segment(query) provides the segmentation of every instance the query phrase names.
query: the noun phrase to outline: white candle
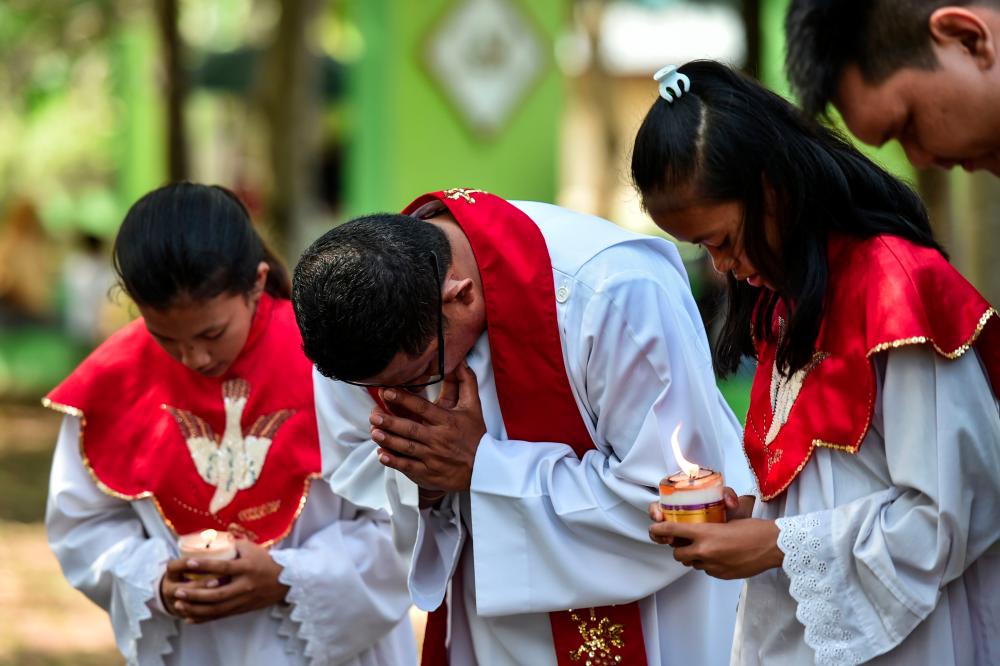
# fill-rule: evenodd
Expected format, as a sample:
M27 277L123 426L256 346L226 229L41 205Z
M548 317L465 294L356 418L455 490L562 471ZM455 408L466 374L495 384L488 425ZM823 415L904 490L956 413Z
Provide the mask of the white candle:
M705 468L700 468L693 478L682 472L676 473L665 478L660 484L661 498L661 503L677 506L693 506L709 504L723 500L723 491L724 487L721 473Z
M212 529L208 529L200 532L192 533L181 536L178 541L181 558L187 560L205 561L210 560L228 560L235 559L238 555L233 535L228 532L222 532ZM187 579L196 580L215 577L211 574L203 574L189 571L184 573Z

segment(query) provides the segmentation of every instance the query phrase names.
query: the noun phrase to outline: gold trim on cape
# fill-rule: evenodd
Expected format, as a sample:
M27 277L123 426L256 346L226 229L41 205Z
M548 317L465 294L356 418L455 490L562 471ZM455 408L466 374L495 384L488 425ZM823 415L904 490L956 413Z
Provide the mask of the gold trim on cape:
M134 501L150 498L156 510L172 535L179 536L173 524L166 515L158 499L152 491L144 491L135 495L129 495L116 491L99 479L86 454L84 446L84 431L86 424L86 418L84 412L78 408L53 401L47 397L43 397L41 402L44 407L60 413L78 418L80 422L78 441L79 451L83 465L99 490L112 497L125 501ZM275 538L258 544L263 547L267 548L282 540L289 535L305 507L313 480L321 478L321 473L311 473L305 479L298 506L295 511L285 531Z
M925 336L918 336L890 341L878 344L867 351L866 358L870 359L874 354L911 345L930 344L939 355L949 360L955 360L962 356L973 346L992 317L1000 319L1000 315L995 308L989 306L980 318L974 331L961 345L951 352L944 351L932 338ZM755 469L750 465L763 501L768 501L782 494L801 472L804 467L811 459L816 447L821 447L833 449L851 454L856 454L869 431L874 410L874 400L878 387L874 387L869 396L868 417L858 440L853 446L827 442L820 439L812 440L807 454L786 483L776 492L765 495ZM869 364L872 375L872 382L874 385L874 367Z
M881 343L871 348L866 354L867 358L877 353L891 349L896 349L904 346L930 343L938 354L950 360L954 360L965 354L975 343L992 316L1000 317L1000 315L993 307L989 307L980 318L974 331L966 341L950 353L945 351L931 338L926 336L918 336Z

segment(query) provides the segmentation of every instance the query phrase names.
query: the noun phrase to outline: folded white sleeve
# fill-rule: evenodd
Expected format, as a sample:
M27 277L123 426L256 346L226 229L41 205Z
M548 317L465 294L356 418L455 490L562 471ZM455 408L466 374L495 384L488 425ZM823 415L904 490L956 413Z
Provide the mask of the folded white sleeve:
M406 575L405 561L398 556L393 545L389 518L383 511L346 506L330 516L330 524L313 534L298 547L275 549L271 554L274 560L284 568L278 580L290 588L286 600L292 605L290 616L299 626L298 637L306 642L305 653L315 665L339 664L369 648L391 632L405 617L410 604L405 585ZM314 487L310 501L319 494Z
M365 389L326 378L313 369L314 392L323 467L322 473L335 493L357 506L385 510L392 518L391 526L394 544L400 555L409 559L416 538L417 524L418 491L415 483L397 471L383 466L378 460L375 444L367 427L369 414L376 403Z
M69 583L109 613L117 646L129 664L144 663L162 663L161 656L171 650L169 638L177 633L176 619L158 610L159 583L171 554L171 546L164 539L148 537L130 502L112 497L99 489L83 464L79 447L80 421L76 417L64 416L53 460L46 516L46 524L49 543Z
M574 287L583 306L569 312L563 323L569 370L593 428L596 447L579 459L567 443L500 440L488 434L479 443L470 491L477 609L483 617L625 603L651 595L687 572L649 539L647 506L658 498L658 480L678 468L669 444L674 427L683 422L680 440L686 456L708 468L734 470L731 482L740 488L748 477L740 450L740 427L717 390L703 327L682 277L670 284L641 271L623 271L588 293L581 282ZM726 467L726 458L734 457L739 464ZM617 573L627 573L628 586Z

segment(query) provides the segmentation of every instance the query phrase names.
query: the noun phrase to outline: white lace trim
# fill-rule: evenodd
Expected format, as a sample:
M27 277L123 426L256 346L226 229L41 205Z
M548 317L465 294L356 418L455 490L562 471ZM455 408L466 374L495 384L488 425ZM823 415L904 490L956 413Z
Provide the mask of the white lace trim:
M284 639L284 650L285 654L290 655L305 654L306 644L300 636L301 629L300 625L291 618L291 611L295 606L276 604L270 608L270 616L279 622L277 633L280 638Z
M170 639L178 633L177 621L173 617L157 615L155 619L150 604L159 593L158 586L169 557L165 543L149 539L146 548L141 548L124 562L113 568L111 573L116 579L117 592L120 596L127 625L121 628L116 637L119 649L129 664L137 664L139 660L139 641L143 641L144 663L163 663L162 657L174 651ZM137 562L142 563L137 567L126 566ZM147 549L155 552L146 553Z
M308 586L297 580L292 573L294 555L290 549L276 549L271 552L272 558L283 568L279 576L279 582L289 587L286 599L291 608L281 608L278 612L284 617L278 634L288 639L285 651L292 652L304 642L303 652L310 664L319 665L328 663L327 647L320 635L321 622L327 615L327 602L322 595L309 594Z
M777 524L780 530L778 546L785 554L783 568L791 580L790 593L797 603L796 619L805 626L805 641L815 652L817 666L841 666L860 663L864 660L849 646L857 639L853 632L846 627L842 612L833 601L835 591L830 570L832 565L821 558L819 554L823 543L813 532L822 525L818 518L807 515L778 519Z

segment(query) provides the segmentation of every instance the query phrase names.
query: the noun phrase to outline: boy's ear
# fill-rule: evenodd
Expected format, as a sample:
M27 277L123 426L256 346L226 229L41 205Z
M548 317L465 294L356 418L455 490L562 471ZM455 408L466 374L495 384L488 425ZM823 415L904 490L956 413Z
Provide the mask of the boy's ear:
M976 12L964 7L949 6L939 8L932 13L928 21L928 26L933 42L940 47L946 47L956 45L960 47L975 60L981 69L987 69L994 64L996 57L995 42L990 27Z

